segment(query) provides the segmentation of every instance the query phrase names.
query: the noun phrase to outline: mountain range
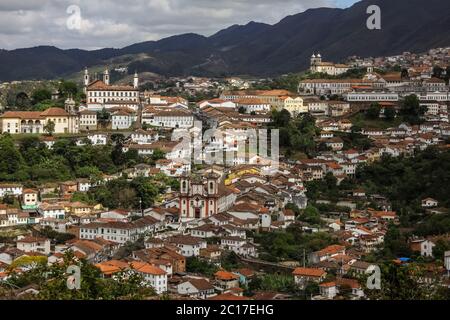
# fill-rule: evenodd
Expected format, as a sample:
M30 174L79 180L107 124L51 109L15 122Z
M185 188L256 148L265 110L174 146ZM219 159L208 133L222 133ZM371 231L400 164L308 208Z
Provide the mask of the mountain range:
M309 58L313 52L320 52L325 60L339 62L351 55L366 56L381 56L398 54L405 51L420 52L437 47L450 45L450 0L363 0L346 9L332 8L317 8L286 17L274 25L252 22L245 25L234 25L208 37L191 33L178 35L155 41L142 42L119 49L108 48L91 51L76 49L64 50L50 46L43 46L12 50L0 50L0 81L43 79L55 79L81 70L86 66L106 65L112 59L125 56L129 71L150 72L168 76L185 75L196 75L213 76L236 75L271 76L292 72L302 71L309 66ZM369 30L365 24L369 16L365 11L369 5L378 5L381 9L381 30Z

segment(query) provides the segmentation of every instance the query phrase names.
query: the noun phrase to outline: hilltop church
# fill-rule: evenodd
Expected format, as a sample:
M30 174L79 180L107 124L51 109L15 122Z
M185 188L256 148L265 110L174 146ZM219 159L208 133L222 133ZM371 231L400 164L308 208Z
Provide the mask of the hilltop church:
M88 110L93 111L100 111L104 108L107 110L115 108L128 108L137 111L139 106L140 99L139 92L139 78L137 72L134 75L133 86L129 85L110 85L110 76L108 68L103 72L103 80L95 79L92 82L87 67L84 72L84 89L86 96L86 105Z
M344 64L335 64L331 62L322 62L322 57L320 53L316 54L318 55L313 54L311 58L310 67L310 72L313 73L325 73L329 75L333 75L334 76L342 74L349 70L349 66L348 66Z

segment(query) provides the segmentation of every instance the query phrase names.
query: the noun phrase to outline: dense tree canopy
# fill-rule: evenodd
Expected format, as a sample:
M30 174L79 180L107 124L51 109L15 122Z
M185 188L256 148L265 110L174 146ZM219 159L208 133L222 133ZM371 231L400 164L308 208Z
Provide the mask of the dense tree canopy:
M94 146L89 143L82 145L77 145L73 139L63 138L57 139L51 150L36 136L25 137L16 142L10 134L1 134L0 139L0 152L2 156L0 160L0 181L24 182L29 184L53 181L63 181L78 178L86 178L97 182L103 173L108 174L113 174L142 162L153 160L142 158L134 151L123 152L121 147L117 148L114 144ZM144 190L140 190L141 194L144 194Z
M436 281L426 284L423 283L426 270L422 267L416 264L399 265L389 262L381 265L381 290L364 289L369 299L374 300L447 300L449 296L449 289L436 283ZM436 274L434 279L437 279Z
M256 234L254 237L256 242L261 245L261 258L270 261L295 260L301 262L306 258L308 253L319 250L331 244L335 243L335 241L330 234L321 232L315 233L304 233L299 225L292 225L287 228L285 232L275 232Z
M154 290L144 284L142 275L135 273L120 272L116 274L114 279L102 277L99 269L85 260L77 261L71 252L67 252L64 257L64 262L61 264L54 264L50 266L45 263L37 263L31 270L19 274L13 272L7 282L0 285L3 290L4 295L8 294L8 290L25 287L31 284L37 285L39 292L37 296L25 297L28 298L50 300L97 300L95 299L110 300L121 299L136 300L143 299L147 297L156 295ZM81 288L78 290L70 290L67 285L68 274L66 269L71 265L75 265L80 267L81 279Z
M422 118L427 109L426 107L421 105L417 96L413 94L413 95L406 96L403 101L401 106L400 113L403 117L406 122L413 124L419 124L422 120Z
M91 189L88 193L88 202L99 203L106 207L110 208L139 209L147 208L153 205L159 195L165 192L167 187L169 186L176 189L178 186L178 181L161 174L150 177L138 177L130 181L123 178L109 181L105 184Z
M300 115L292 119L290 113L284 109L280 111L273 110L272 115L273 120L272 127L279 129L279 139L280 147L286 149L285 155L289 156L294 151L299 151L312 156L317 150L315 139L321 131L315 126L315 118L308 113Z
M379 193L387 196L392 201L394 209L398 210L408 207L412 209L418 209L420 206L420 201L428 196L438 200L442 206L449 207L450 203L449 192L448 186L450 185L450 151L443 152L433 148L428 148L427 150L417 153L415 157L406 158L402 157L395 158L385 157L380 161L364 167L357 171L356 180L359 183L364 185L367 191L374 193Z

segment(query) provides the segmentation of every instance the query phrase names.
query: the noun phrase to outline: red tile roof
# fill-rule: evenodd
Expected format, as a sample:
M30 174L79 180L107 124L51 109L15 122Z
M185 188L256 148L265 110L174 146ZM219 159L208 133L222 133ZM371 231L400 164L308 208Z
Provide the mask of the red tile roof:
M239 278L240 277L230 272L219 270L221 271L217 271L215 274L216 279L221 280L235 280Z
M291 273L294 275L302 276L315 277L320 277L326 274L326 273L323 269L317 268L308 268L298 267Z

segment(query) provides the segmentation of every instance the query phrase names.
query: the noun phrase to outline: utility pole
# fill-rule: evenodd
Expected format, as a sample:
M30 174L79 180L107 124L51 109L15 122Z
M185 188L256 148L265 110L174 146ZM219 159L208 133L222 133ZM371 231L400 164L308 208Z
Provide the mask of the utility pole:
M141 214L142 217L144 217L144 214L142 208L142 198L140 198L139 202Z

